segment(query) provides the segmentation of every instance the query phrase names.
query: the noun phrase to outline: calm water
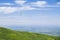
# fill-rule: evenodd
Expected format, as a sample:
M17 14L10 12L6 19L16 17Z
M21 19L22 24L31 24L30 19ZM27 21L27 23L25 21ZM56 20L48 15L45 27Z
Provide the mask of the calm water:
M7 26L5 27L15 30L16 30L20 31L18 30L22 31L26 31L33 32L46 34L53 35L60 35L60 27L58 26L17 26L13 25L15 26Z

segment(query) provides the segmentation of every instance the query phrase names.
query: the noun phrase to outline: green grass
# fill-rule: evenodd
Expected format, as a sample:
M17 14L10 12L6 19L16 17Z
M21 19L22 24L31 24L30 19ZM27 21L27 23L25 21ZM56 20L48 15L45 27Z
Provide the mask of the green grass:
M0 40L60 40L60 37L51 36L43 34L34 33L30 32L25 32L12 30L0 27Z

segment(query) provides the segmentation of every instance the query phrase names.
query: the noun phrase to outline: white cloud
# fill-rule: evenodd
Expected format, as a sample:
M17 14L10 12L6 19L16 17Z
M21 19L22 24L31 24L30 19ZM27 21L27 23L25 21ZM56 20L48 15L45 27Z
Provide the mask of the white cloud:
M34 7L39 7L37 8L42 7L60 7L59 4L60 6L60 2L56 3L59 5L50 5L45 1L37 1L35 2L31 2L30 5Z
M37 9L29 6L24 6L20 8L23 10L32 10Z
M6 13L4 14L11 13L12 13L16 11L18 9L15 7L0 7L0 13Z
M16 3L20 5L20 4L24 6L20 7L0 7L0 13L5 13L6 14L13 13L17 11L30 10L36 10L34 9L38 10L36 9L41 10L47 10L49 9L40 8L36 8L31 6L42 7L60 7L60 6L56 5L48 5L46 1L41 1L33 2L29 3L32 5L25 5L23 4L27 1L21 0L15 0ZM10 3L5 3L5 5L13 5ZM4 4L4 3L3 2L3 4ZM59 3L58 2L58 4L59 4Z
M27 1L21 0L15 0L15 3L19 5L25 5L23 4Z
M0 3L0 5L13 5L15 4L9 3Z
M32 2L31 5L40 6L38 7L46 5L48 3L45 1L38 1L36 2Z
M29 6L24 6L22 7L0 7L0 13L2 13L6 14L13 13L17 11L28 10L32 10L36 9Z
M41 7L47 7L45 8L50 7L60 7L59 5L47 5L43 6L40 6ZM39 6L38 6L38 7L39 7Z
M57 2L57 5L60 5L60 2Z

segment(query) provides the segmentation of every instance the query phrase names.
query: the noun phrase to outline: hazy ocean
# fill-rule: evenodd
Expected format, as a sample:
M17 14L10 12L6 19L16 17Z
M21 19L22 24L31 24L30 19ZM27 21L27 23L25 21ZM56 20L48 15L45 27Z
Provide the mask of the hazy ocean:
M12 25L14 26L5 26L8 28L13 30L24 31L32 32L39 33L47 34L52 35L60 35L60 26L18 26Z

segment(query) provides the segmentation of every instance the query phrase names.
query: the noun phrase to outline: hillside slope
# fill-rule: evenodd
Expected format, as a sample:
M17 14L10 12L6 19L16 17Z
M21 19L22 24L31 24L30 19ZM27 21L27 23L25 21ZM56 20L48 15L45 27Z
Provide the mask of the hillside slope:
M46 35L42 34L32 33L28 32L16 31L4 28L0 27L0 40L60 40L59 38L60 38L60 37L56 37Z

